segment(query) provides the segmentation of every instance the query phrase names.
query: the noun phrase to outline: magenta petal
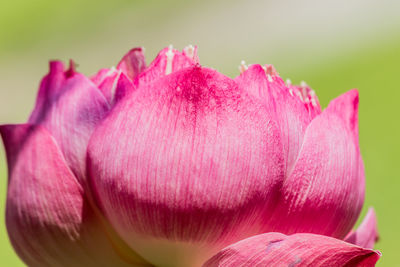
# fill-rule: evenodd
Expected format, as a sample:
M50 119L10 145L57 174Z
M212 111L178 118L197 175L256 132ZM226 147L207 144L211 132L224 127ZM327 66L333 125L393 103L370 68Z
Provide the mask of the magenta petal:
M90 180L102 209L116 230L132 248L154 264L186 265L190 261L203 260L222 247L254 234L263 232L277 202L277 194L283 179L283 162L279 131L265 108L238 88L234 81L209 68L193 67L174 73L146 86L141 86L117 105L95 131L88 146L88 168ZM184 255L177 259L173 255ZM171 253L160 253L167 250Z
M248 69L235 79L241 88L261 101L274 116L280 128L284 149L284 154L286 161L286 168L288 172L291 170L300 150L303 140L305 130L308 125L315 116L309 112L307 106L298 96L293 94L283 81L272 68L272 66L261 67L263 66L256 64L248 66Z
M255 65L250 65L248 69L235 78L235 80L243 90L256 97L262 101L268 108L270 110L275 111L275 101L270 87L270 83L264 70L262 66L258 64L253 64Z
M197 52L197 48L193 48L195 49L192 54L188 53L187 51L181 52L175 49L170 46L161 50L157 56L149 66L141 73L137 77L134 82L135 85L144 84L154 81L164 76L185 68L198 64Z
M354 91L350 91L334 100L322 114L318 116L311 122L306 131L303 144L295 165L285 182L283 189L282 204L274 217L277 221L275 231L286 233L308 232L321 234L340 238L344 238L358 218L364 199L364 193L365 185L363 163L355 136L357 132L357 112L358 94Z
M84 180L85 174L85 161L87 142L94 128L109 110L109 105L102 94L91 81L81 74L77 73L73 73L69 75L64 70L61 62L52 62L50 66L50 73L43 80L40 87L35 108L32 113L29 119L29 123L42 125L47 129L56 140L62 151L70 168L80 180Z
M296 234L288 236L280 233L268 233L251 237L236 243L222 250L206 262L203 267L234 267L239 266L243 267L262 266L331 266L333 267L340 266L374 266L381 256L380 252L367 249L350 244L337 239L319 235L311 234Z
M144 54L144 50L142 47L138 47L130 50L121 60L117 65L117 69L120 70L132 81L134 80L136 76L140 74L146 67L146 63Z
M0 131L5 145L8 162L9 172L6 212L6 224L10 239L16 251L28 266L76 266L77 261L82 266L129 266L114 251L103 232L102 228L85 200L82 188L67 165L54 139L44 127L25 124L20 125L6 125L0 126Z
M378 240L379 236L377 228L377 222L375 212L373 208L370 208L367 214L361 224L357 229L356 231L352 232L349 233L344 240L347 242L360 246L368 248L373 248L376 241Z

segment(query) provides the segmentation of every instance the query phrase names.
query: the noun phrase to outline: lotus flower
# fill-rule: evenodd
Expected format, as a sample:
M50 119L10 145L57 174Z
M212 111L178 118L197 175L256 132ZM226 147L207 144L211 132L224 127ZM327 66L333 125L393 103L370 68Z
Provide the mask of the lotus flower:
M196 47L189 46L181 52L169 47L161 51L147 68L141 47L132 49L115 68L101 70L90 79L76 71L73 62L65 70L62 62L52 60L49 73L41 82L35 107L27 123L16 125L1 125L0 130L6 149L9 173L6 215L7 228L11 242L21 259L29 266L313 266L373 266L381 254L372 249L377 237L375 213L371 208L358 230L352 230L364 202L364 170L358 143L358 93L354 89L334 99L323 112L314 91L305 84L295 86L284 82L271 65L241 65L241 75L232 79L199 64Z

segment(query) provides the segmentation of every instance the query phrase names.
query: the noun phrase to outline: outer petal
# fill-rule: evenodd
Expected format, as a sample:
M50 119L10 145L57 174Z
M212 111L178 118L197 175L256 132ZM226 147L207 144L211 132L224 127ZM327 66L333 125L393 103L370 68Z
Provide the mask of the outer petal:
M189 52L187 48L182 52L172 48L172 46L162 49L157 56L149 66L143 72L138 75L134 81L135 87L139 84L145 84L154 81L163 77L164 76L182 69L198 64L197 52L197 48L193 48L193 51Z
M104 97L91 81L81 74L70 71L64 72L62 63L57 61L50 64L50 73L43 80L40 87L35 108L32 113L29 119L29 123L43 125L54 137L59 145L64 155L69 166L82 182L85 178L85 162L87 142L94 128L109 110L109 105Z
M24 124L22 125L4 125L0 127L0 131L5 145L9 167L9 181L7 197L6 218L7 229L12 243L19 256L30 266L128 266L128 263L119 258L108 241L97 219L86 201L81 187L67 165L55 141L43 127Z
M235 80L241 88L260 100L274 116L280 128L283 143L286 162L286 168L288 172L292 169L301 147L305 131L308 125L315 116L315 112L311 113L308 106L320 106L314 99L313 104L304 102L302 95L297 95L293 90L291 85L289 89L278 75L271 65L263 66L256 64L251 66L239 76Z
M285 181L280 208L274 216L276 220L274 231L286 233L308 232L321 234L340 238L344 238L354 224L359 215L364 199L365 186L363 165L358 145L357 126L358 93L354 89L332 101L328 108L311 122L306 131L303 144L294 168Z
M355 232L350 232L344 240L347 242L352 243L356 245L368 248L373 248L376 241L378 240L379 236L377 228L377 222L375 212L373 208L370 208L362 223L361 224Z
M88 167L91 183L104 212L117 231L134 250L156 265L189 266L194 262L200 263L215 252L228 244L254 234L263 232L276 204L277 194L283 179L283 163L279 132L265 108L241 91L232 80L210 69L194 67L175 73L147 86L140 87L135 93L123 99L96 130L91 139L88 150Z
M131 93L136 90L136 88L126 75L123 73L121 73L119 77L118 81L116 85L115 94L112 103L115 104L118 102L127 95Z
M221 251L206 262L203 266L206 267L234 267L239 266L243 267L262 266L322 266L331 267L344 266L374 266L377 261L381 256L380 252L362 248L336 239L324 236L311 234L296 234L288 236L278 233L269 233L251 237L229 246Z

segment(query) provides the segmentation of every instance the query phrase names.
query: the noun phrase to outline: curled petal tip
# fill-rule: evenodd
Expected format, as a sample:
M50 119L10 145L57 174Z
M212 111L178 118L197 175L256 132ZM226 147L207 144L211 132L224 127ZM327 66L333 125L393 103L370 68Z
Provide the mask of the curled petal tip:
M125 73L126 76L133 81L146 67L146 64L143 47L137 47L132 49L126 54L124 56L119 63L118 62L117 69L118 69Z

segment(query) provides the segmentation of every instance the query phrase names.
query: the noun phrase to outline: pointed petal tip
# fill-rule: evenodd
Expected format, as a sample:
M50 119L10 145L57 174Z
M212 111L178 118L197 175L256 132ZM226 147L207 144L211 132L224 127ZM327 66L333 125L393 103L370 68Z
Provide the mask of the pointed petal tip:
M291 210L290 219L282 220L289 223L283 228L278 228L279 231L287 233L302 232L311 232L343 239L355 223L362 208L365 191L365 178L359 149L355 142L356 131L348 129L351 119L350 115L354 115L353 108L348 104L357 101L358 92L354 90L332 101L331 105L324 112L313 119L306 129L300 153L296 159L295 164L286 182L284 191L286 196L283 206L288 205L287 209ZM279 227L286 225L279 222Z
M255 72L265 74L263 66L259 64L251 64L249 65L248 66L248 67L247 71L249 72L253 72L251 71Z
M325 112L329 112L335 114L342 119L345 124L352 133L357 144L358 144L358 117L359 97L359 93L357 89L353 89L349 91L332 100L328 106Z
M6 153L7 159L9 163L9 167L11 167L12 163L15 159L15 158L18 153L20 147L27 135L33 128L33 126L29 124L4 124L0 126L0 134L2 138Z
M358 106L359 102L359 93L357 89L352 89L340 95L334 99L329 103L328 108L337 109L345 107L346 108L352 108L357 111Z
M345 241L362 247L367 248L373 249L374 245L379 239L379 234L377 226L377 221L376 214L374 208L370 207L367 213L359 227L355 231L351 231L344 239Z
M136 89L130 79L123 73L122 72L116 84L115 95L113 101L114 104L121 100L123 98L127 95L132 92Z
M240 75L252 73L254 76L254 74L267 75L279 76L279 75L276 71L273 65L269 64L263 65L257 63L255 64L251 64L247 65L244 71L240 73L242 74ZM243 60L241 64L245 64Z
M137 55L135 56L139 55L144 56L145 49L144 48L144 47L139 46L141 47L135 47L131 49L124 55L122 59L119 63L118 65L120 64L125 57L130 57L128 56Z

